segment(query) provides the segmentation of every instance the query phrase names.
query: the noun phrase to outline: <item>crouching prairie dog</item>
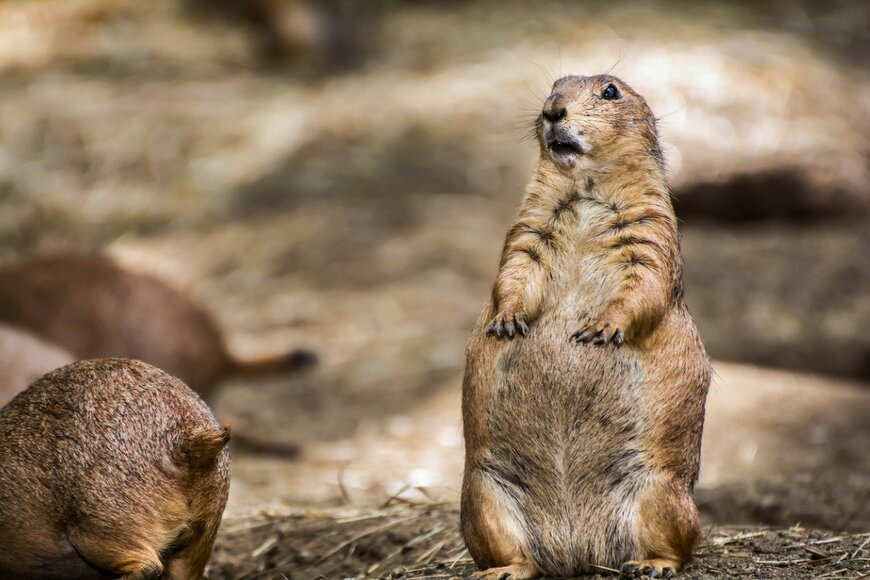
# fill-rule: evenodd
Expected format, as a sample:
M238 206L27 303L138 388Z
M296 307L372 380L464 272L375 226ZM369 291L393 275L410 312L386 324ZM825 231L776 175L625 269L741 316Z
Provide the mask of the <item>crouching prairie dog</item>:
M157 366L178 377L202 394L209 394L218 380L232 374L255 374L295 369L311 365L317 360L312 353L302 350L256 360L241 360L229 353L219 329L210 315L185 295L155 277L129 271L102 254L62 253L37 258L8 266L0 271L0 320L22 327L68 350L78 358L123 357L141 360Z
M57 346L45 341L22 329L0 323L0 408L16 395L37 379L46 373L76 360L72 354Z
M462 496L462 534L475 561L482 569L477 578L518 580L543 576L573 576L612 567L629 574L671 577L689 561L699 537L698 515L691 495L698 473L705 400L711 374L711 365L683 299L679 239L654 118L644 99L617 77L604 76L569 76L556 81L536 125L541 155L517 216L507 235L493 292L468 343L463 389L463 415L466 457Z
M28 579L200 578L208 559L227 499L229 483L228 429L220 427L204 402L179 380L145 363L124 359L101 359L77 362L50 373L16 396L0 413L0 577Z

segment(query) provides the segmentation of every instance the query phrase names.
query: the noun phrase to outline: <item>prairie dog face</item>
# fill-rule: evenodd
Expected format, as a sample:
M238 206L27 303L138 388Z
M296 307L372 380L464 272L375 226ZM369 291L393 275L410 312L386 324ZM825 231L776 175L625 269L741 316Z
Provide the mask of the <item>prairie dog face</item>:
M565 76L556 81L537 121L537 133L543 156L549 157L561 172L572 175L582 170L605 170L631 156L642 155L651 156L661 165L661 158L654 117L645 100L620 79L609 75L587 76Z

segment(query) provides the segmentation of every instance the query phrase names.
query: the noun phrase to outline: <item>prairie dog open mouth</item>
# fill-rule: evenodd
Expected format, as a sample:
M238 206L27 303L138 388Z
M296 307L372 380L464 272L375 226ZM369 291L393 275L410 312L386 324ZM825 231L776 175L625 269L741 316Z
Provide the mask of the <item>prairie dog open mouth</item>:
M577 143L556 138L553 138L548 143L548 147L552 153L561 156L575 154L583 154L583 148Z
M577 141L561 136L558 137L554 136L547 139L547 147L553 157L559 159L565 159L574 156L581 155L585 152L582 147Z

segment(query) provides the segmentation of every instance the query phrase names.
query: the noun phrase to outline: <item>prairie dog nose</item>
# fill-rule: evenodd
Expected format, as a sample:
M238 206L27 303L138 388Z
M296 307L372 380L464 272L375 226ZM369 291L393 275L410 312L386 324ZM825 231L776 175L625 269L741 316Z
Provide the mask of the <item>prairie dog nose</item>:
M544 118L551 123L555 123L565 118L567 114L566 108L564 105L563 96L559 93L555 93L549 96L544 104L542 114Z

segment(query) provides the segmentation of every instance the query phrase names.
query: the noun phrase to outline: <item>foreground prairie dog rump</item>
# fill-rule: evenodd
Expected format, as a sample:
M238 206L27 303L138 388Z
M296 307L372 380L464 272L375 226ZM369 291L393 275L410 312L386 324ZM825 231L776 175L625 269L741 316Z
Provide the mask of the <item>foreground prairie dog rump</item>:
M207 562L228 495L229 481L228 430L220 426L202 400L179 380L143 362L122 359L101 359L74 363L50 373L16 396L0 413L0 578L40 579L169 578L175 580L199 579Z
M691 494L697 478L705 399L712 369L683 299L679 240L652 113L644 100L619 78L604 75L558 79L536 125L541 157L514 223L508 232L492 297L480 317L468 345L463 391L463 418L467 457L462 492L462 532L482 578L568 576L614 568L633 574L670 577L689 561L699 537L698 516Z

